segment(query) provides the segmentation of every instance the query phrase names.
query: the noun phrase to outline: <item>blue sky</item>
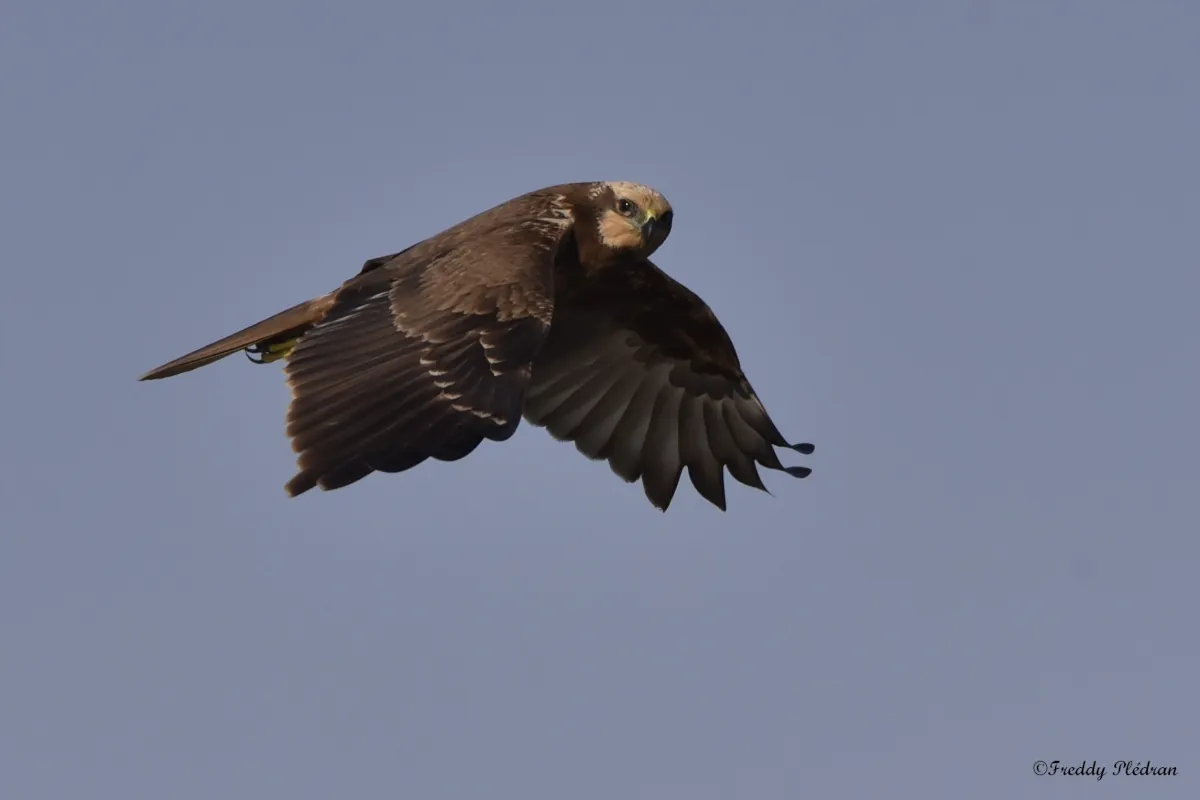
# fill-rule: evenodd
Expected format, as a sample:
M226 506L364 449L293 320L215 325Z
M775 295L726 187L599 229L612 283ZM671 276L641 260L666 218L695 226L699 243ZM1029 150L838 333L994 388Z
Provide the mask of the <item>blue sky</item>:
M5 263L0 313L0 794L7 798L660 798L1197 796L1200 736L1194 712L1200 499L1196 220L1200 209L1200 6L1181 2L626 3L80 3L9 4L0 33L0 193ZM545 185L592 178L638 180L662 189L677 210L674 231L655 261L706 299L730 331L752 382L786 436L818 445L807 481L766 474L773 497L730 483L728 514L709 507L685 482L666 516L608 470L533 427L464 459L289 500L282 491L295 463L282 429L288 394L280 372L233 359L163 383L137 384L144 370L340 283L370 257L395 251L516 194ZM1036 759L1177 765L1177 778L1034 776Z

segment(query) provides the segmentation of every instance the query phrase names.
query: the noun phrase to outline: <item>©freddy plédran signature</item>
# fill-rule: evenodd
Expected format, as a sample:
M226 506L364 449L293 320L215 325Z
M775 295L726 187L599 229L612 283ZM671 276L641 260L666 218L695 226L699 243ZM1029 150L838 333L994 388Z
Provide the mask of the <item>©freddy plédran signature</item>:
M1110 773L1110 765L1101 763L1097 761L1065 762L1056 759L1051 761L1038 760L1033 763L1033 772L1039 776L1052 776L1052 775L1093 777L1097 780L1101 780ZM1118 776L1177 776L1177 768L1173 766L1162 766L1151 761L1117 760L1111 763L1111 774Z

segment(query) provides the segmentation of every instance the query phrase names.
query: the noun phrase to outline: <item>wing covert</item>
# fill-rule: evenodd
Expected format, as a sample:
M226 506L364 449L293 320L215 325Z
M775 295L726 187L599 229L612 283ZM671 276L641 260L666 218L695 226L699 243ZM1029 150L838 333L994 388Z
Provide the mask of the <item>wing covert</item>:
M457 247L454 235L438 249L405 251L363 272L343 286L323 320L300 338L285 367L292 394L286 428L298 457L298 471L286 488L293 496L315 487L333 489L355 482L374 471L400 472L431 458L448 461L464 458L485 439L500 441L510 438L519 425L532 362L545 340L553 307L553 269L563 225L535 230L516 221L468 232Z

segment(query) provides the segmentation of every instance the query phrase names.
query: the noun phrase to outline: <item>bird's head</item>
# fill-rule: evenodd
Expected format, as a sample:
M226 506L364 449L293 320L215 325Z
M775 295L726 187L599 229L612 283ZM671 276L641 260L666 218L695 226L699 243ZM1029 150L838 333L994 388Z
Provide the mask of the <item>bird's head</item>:
M648 257L664 242L670 232L673 219L673 211L670 204L661 193L647 186L629 182L616 181L603 184L598 196L597 221L601 243L612 250L630 252L642 257Z

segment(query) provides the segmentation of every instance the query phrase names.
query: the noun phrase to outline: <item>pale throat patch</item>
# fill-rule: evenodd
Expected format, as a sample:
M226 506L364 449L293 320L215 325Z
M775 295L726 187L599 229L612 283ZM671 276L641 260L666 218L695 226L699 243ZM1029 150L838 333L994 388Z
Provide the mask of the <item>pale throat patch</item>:
M600 216L598 222L599 235L602 242L607 247L617 249L637 248L643 244L642 237L640 230L632 224L630 220L611 210L605 210Z

